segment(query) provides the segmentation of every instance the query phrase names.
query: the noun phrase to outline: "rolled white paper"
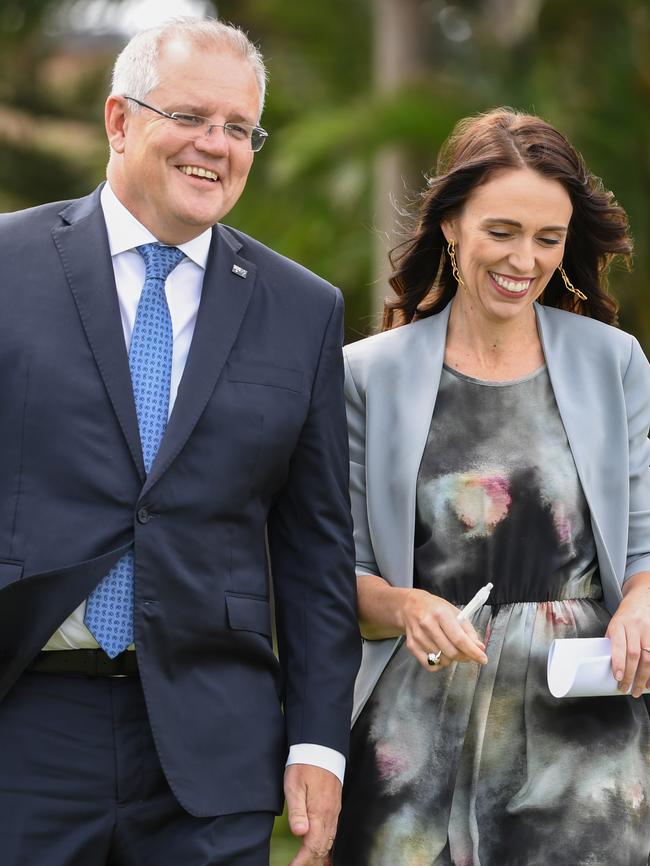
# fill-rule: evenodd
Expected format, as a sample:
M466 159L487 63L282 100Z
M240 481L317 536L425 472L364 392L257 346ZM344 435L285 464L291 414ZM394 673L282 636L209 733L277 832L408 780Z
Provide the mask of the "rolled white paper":
M555 639L552 643L549 650L547 666L547 679L550 692L555 698L574 697L612 696L624 694L617 688L617 682L611 670L611 644L609 638L596 638Z

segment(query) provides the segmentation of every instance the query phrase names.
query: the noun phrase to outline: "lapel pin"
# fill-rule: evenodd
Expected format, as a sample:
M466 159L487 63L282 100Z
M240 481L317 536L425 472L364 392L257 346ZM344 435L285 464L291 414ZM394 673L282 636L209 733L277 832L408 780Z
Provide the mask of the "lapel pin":
M248 271L245 269L235 264L232 267L232 273L246 279Z

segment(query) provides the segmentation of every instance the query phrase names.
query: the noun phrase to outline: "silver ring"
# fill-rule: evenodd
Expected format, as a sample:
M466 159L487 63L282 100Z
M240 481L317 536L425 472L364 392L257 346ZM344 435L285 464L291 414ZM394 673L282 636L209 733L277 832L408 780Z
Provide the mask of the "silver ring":
M431 666L436 666L440 664L441 659L442 655L442 651L438 650L440 651L428 653L427 658L427 663Z

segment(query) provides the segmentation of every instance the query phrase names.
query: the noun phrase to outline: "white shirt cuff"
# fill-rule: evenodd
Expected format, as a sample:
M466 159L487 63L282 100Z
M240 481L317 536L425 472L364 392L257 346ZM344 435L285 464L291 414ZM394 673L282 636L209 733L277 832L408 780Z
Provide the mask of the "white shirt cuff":
M316 744L303 743L291 745L287 759L286 766L297 763L306 764L319 767L332 773L343 783L346 764L345 756L334 749Z

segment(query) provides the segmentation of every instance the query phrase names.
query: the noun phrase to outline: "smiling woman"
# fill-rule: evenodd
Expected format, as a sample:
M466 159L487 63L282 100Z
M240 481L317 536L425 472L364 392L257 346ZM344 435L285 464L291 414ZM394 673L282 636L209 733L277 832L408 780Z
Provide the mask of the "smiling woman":
M346 381L360 617L365 640L342 812L334 855L335 866L450 866L513 866L551 863L557 866L647 865L650 848L650 724L644 704L631 698L556 701L546 688L546 657L553 638L610 636L614 671L622 690L638 698L650 674L650 564L650 367L634 338L615 329L616 305L606 290L605 271L612 257L631 252L626 215L560 133L538 118L502 109L460 122L442 152L437 176L429 180L413 235L393 253L395 299L386 303L385 332L346 347ZM494 585L489 603L470 620L458 621L459 611L487 581Z
M567 233L573 210L570 197L562 184L528 168L500 169L470 194L461 213L441 222L441 228L455 261L463 289L454 300L454 315L448 330L446 357L450 364L468 374L490 378L505 379L527 374L543 363L542 347L538 338L532 304L539 299L562 261ZM466 329L473 331L489 329L490 355L484 357L480 351L468 351ZM495 352L497 344L511 343L516 339L519 344L516 351ZM519 332L516 338L513 328Z

